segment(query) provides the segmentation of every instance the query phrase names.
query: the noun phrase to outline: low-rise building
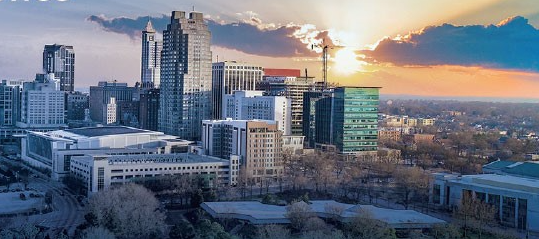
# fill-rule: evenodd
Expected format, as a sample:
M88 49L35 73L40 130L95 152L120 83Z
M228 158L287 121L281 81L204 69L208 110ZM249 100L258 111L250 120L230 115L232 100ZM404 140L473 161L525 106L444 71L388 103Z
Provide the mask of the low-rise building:
M431 195L430 200L433 204L450 208L458 207L461 203L464 197L469 196L492 205L497 209L497 218L502 225L519 229L535 232L539 232L539 179L535 179L523 177L507 175L488 174L474 175L461 175L441 173L434 173L435 179L431 187Z
M107 127L93 127L73 129L61 130L46 132L28 131L27 136L21 141L22 149L21 155L23 160L35 166L50 169L52 172L52 178L58 180L69 173L70 169L70 164L72 156L82 156L90 154L101 155L146 155L157 154L180 153L188 151L188 146L194 142L178 139L174 136L166 135L164 133L133 128L122 126L109 126Z
M235 185L237 182L239 160L236 156L226 160L214 157L185 153L180 154L124 155L93 155L75 156L71 158L70 170L72 175L83 180L88 190L88 194L102 191L114 186L154 177L172 175L198 175L207 181L210 187L214 187L230 185Z

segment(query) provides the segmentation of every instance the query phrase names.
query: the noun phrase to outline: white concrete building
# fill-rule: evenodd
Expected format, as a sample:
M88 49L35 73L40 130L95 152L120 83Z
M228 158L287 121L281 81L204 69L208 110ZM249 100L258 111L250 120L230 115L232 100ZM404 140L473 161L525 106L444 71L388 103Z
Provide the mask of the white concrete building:
M103 111L106 115L106 124L113 124L117 122L117 116L116 118L117 112L117 108L116 99L113 97L111 97L109 103L102 106L104 107Z
M24 128L57 128L66 126L65 123L65 93L60 90L60 79L55 77L53 73L45 75L43 74L37 74L35 82L25 82L23 86L21 101L21 116L20 121L16 123L17 127Z
M539 179L507 175L486 174L476 175L466 175L462 176L453 174L436 173L434 182L431 187L431 194L430 201L434 204L451 208L459 206L463 197L467 195L495 206L498 210L497 217L502 225L535 232L539 232Z
M287 135L285 135L281 138L283 138L283 152L287 151L288 152L294 154L301 154L303 153L303 149L305 138L305 136Z
M251 91L256 89L256 85L262 80L263 72L263 68L252 64L233 61L220 62L212 63L212 96L214 104L213 113L213 119L225 119L226 117L223 118L223 110L222 108L225 95L233 94L236 91Z
M95 155L73 156L70 166L71 174L83 180L87 187L89 194L105 190L112 186L125 184L136 180L140 180L154 177L172 175L197 175L205 179L210 187L214 187L228 185L235 185L237 181L238 163L239 159L236 156L226 160L214 157L185 153L180 154L140 155Z
M109 155L145 155L187 152L188 146L194 142L178 139L174 136L166 135L160 132L156 132L121 126L110 126L106 127L93 127L42 132L29 131L25 139L21 142L22 148L21 153L22 159L35 166L51 169L53 179L59 179L69 173L70 169L70 164L72 156L82 156L90 154Z
M286 135L291 135L291 100L286 98L285 96L263 96L263 91L237 91L230 95L225 95L223 99L222 112L222 118L225 119L230 118L234 120L249 120L256 119L277 121L279 130L280 130Z

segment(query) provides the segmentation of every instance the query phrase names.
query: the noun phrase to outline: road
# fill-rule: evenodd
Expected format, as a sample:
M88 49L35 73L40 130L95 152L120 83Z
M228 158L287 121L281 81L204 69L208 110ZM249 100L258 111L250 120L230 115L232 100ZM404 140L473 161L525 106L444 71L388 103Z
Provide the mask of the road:
M74 195L69 192L62 183L50 180L48 177L20 163L19 164L24 167L29 168L34 175L39 175L39 177L30 177L30 182L28 186L44 193L48 191L52 192L52 205L53 211L49 213L26 216L20 216L13 218L8 225L1 226L4 228L20 228L22 225L29 224L37 225L52 229L67 229L70 235L73 235L75 230L78 225L84 222L84 217L85 211Z

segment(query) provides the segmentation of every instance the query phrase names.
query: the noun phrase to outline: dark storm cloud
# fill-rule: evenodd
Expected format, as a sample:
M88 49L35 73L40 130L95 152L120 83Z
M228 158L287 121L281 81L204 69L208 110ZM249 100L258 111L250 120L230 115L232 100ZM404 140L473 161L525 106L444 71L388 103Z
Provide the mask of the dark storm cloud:
M496 68L539 71L539 31L528 23L527 19L517 16L505 20L496 25L484 26L480 25L456 26L449 24L427 27L419 32L410 34L400 39L382 39L373 51L362 51L372 62L388 62L398 65L441 65L446 64L470 66L482 66Z
M299 36L295 33L302 28L298 25L292 25L269 28L262 27L260 20L252 21L249 23L243 22L223 24L211 19L206 19L209 29L212 33L212 44L225 48L238 50L249 54L276 57L284 57L317 56L317 54L308 48L309 43L302 42L302 38L305 42L305 35ZM153 26L158 32L162 32L166 27L169 22L169 17L164 15L160 17L146 17L128 18L124 17L112 18L107 18L103 16L91 15L87 20L98 24L103 30L127 35L133 39L138 39L148 20L151 19ZM315 39L321 39L321 37L328 37L327 31L319 31L313 30L317 32Z

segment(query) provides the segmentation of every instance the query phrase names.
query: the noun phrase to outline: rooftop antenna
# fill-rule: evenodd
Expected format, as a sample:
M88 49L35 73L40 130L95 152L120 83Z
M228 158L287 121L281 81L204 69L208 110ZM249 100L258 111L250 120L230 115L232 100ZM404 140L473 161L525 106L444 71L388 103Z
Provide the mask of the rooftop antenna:
M193 13L195 10L195 6L193 4L192 9Z

